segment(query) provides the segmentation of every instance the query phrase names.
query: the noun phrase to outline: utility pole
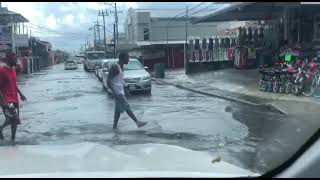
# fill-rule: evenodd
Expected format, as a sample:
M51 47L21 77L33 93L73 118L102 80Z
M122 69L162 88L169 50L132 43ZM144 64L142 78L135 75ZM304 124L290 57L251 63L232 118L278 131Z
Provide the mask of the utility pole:
M95 26L96 26L98 36L98 40L97 40L99 43L97 43L97 47L100 43L101 44L100 31L100 26L101 26L103 25L99 25L98 19L97 22Z
M106 33L105 20L105 16L108 16L108 14L107 10L105 14L103 10L102 10L100 14L100 10L99 12L99 16L102 16L103 20L104 35L104 49L105 53L107 53L106 38Z
M95 24L93 28L94 32L94 37L93 50L97 49L96 48L96 30L95 26L96 28Z
M94 51L95 49L96 37L95 24L92 29L92 27L89 28L89 30L93 30L94 32ZM90 48L90 43L88 43L89 45Z
M169 52L168 39L168 24L166 27L166 31L167 45L167 57L168 61L167 64L169 68L169 62L170 64L169 60L170 62L169 56Z
M186 37L185 41L187 42L185 42L187 45L188 41L188 23L189 19L188 14L188 5L186 8Z
M109 3L104 3L108 5L109 5L114 8L114 12L110 12L115 14L115 21L116 31L115 29L116 33L116 38L117 36L116 40L116 43L118 43L118 13L121 13L123 12L121 11L118 12L117 9L116 3L113 4L115 5L113 5Z
M114 25L114 39L113 37L114 45L114 56L116 59L116 38L115 40L116 36L116 31L115 33L116 29L116 24L112 24Z
M188 53L189 55L188 40L188 23L189 19L188 14L188 6L186 6L186 37L185 42L186 40L184 47L184 60L185 74L188 74L189 72L189 57Z
M15 50L16 52L15 41L15 27L13 21L12 15L10 15L11 25L11 52L15 52L16 54Z
M118 21L117 8L116 3L114 3L115 5L115 15L116 29L116 34L117 32L116 37L117 37L116 40L116 44L118 44Z
M98 36L98 40L99 40L97 44L99 45L101 41L100 34L100 26L97 18L97 24L96 24Z

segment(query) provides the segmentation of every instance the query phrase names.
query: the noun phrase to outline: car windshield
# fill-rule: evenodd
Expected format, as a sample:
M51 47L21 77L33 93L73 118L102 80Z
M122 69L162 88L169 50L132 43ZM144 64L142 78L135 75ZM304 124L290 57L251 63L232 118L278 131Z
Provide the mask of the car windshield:
M109 62L105 62L103 65L103 68L109 68Z
M87 59L92 60L100 59L105 58L106 58L104 53L88 53L87 55Z
M304 2L132 2L0 2L0 177L13 175L26 176L57 176L63 173L81 177L78 173L92 174L98 172L110 177L126 176L131 177L159 176L182 177L252 177L277 172L278 166L287 168L299 150L320 127L320 2ZM129 61L121 70L110 65L128 57ZM17 64L10 60L14 52L17 59Z
M137 61L128 61L130 62L126 65L124 65L124 70L139 70L143 69L143 68L139 62Z

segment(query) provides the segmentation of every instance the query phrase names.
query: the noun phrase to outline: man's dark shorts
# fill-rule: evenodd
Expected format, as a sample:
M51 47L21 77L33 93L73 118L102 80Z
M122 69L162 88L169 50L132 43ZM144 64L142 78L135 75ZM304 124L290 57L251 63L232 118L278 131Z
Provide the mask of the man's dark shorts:
M130 110L130 107L125 96L126 95L118 94L116 95L115 96L115 111L120 111L118 112L122 113L127 110Z
M15 103L7 103L7 106L3 107L2 107L4 115L5 115L6 119L6 121L11 121L11 123L13 122L17 124L21 124L20 118L19 115L19 104Z

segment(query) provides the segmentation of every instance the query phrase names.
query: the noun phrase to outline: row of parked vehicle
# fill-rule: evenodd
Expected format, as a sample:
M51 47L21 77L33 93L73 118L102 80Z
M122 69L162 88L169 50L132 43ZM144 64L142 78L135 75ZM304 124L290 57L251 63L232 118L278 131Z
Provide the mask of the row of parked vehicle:
M135 58L130 58L128 64L124 66L124 75L125 87L131 92L138 91L143 92L150 95L152 87L151 82L151 78L147 67L143 67L139 60ZM94 71L96 77L101 81L103 86L107 91L110 95L112 93L107 84L107 77L112 63L117 63L119 59L111 58L104 58L106 57L103 51L92 51L86 53L84 61L84 70L89 72Z

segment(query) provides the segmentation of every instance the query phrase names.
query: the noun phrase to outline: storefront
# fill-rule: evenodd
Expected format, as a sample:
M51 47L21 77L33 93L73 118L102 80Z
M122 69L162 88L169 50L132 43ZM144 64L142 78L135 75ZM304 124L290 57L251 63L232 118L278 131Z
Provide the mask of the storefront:
M229 7L200 18L192 23L209 22L234 21L255 21L260 22L255 30L247 28L239 27L236 38L236 46L232 47L233 57L233 66L239 68L244 68L248 65L256 64L252 67L260 67L259 70L262 75L260 82L260 90L265 91L281 93L303 94L306 96L311 96L317 87L316 63L319 63L320 51L320 12L318 11L320 7L320 3L282 2L270 2L266 3L246 2L244 3L232 3ZM249 62L250 57L254 60ZM219 44L224 41L219 40Z
M244 2L240 3L233 3L228 7L198 19L192 23L209 22L235 21L256 21L260 22L258 26L258 37L256 37L254 28L251 33L249 29L247 29L241 33L241 28L237 33L237 46L241 46L244 44L254 46L256 51L256 65L272 65L276 60L281 47L287 46L288 47L300 47L304 57L314 57L320 46L320 13L318 10L320 7L320 3L280 2L266 2L262 3L258 2ZM253 44L247 43L252 40ZM237 65L237 61L233 62Z

